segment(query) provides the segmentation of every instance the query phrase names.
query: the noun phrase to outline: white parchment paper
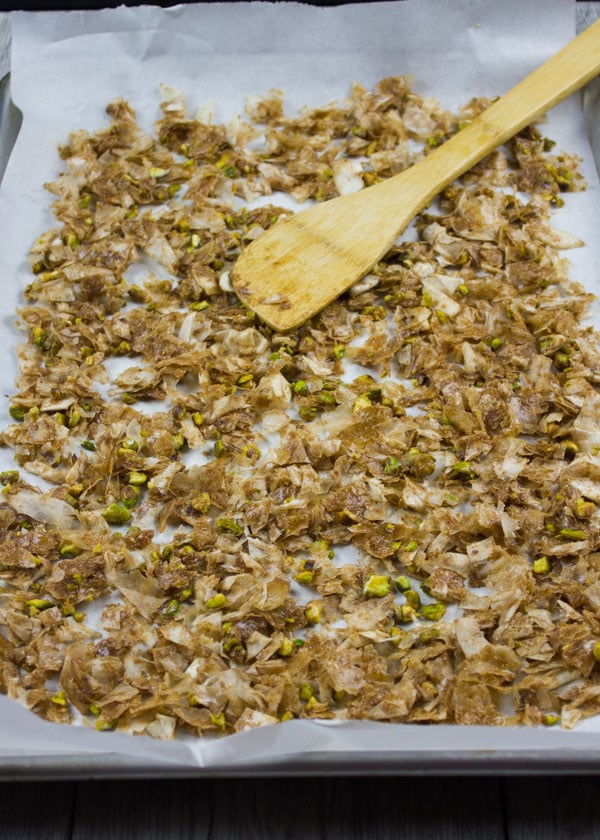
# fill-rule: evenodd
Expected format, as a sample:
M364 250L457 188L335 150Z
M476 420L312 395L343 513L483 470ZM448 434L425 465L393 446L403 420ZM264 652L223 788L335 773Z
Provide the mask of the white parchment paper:
M165 10L153 7L127 8L94 12L12 13L12 98L23 113L23 124L0 191L0 228L2 232L0 321L4 340L0 349L0 383L5 396L14 391L16 344L15 312L31 276L26 257L35 236L52 226L51 197L42 187L62 169L55 149L73 129L95 130L108 124L104 106L118 95L129 99L146 129L159 117L159 84L165 83L184 90L190 111L210 101L216 102L214 121L227 120L243 112L244 97L276 88L285 90L287 109L346 98L354 80L368 87L386 75L413 74L415 91L438 98L446 108L454 108L476 95L494 96L502 93L567 42L575 34L575 4L570 0L406 0L399 2L321 8L292 3L253 3L186 5ZM304 721L296 721L215 740L165 742L44 722L6 698L0 696L0 762L38 757L115 756L126 762L150 762L154 768L234 769L288 761L291 766L312 755L339 754L341 763L382 752L398 763L403 754L466 751L516 752L600 749L600 722L588 721L575 732ZM581 156L589 191L569 196L555 223L584 239L589 246L569 253L573 277L597 292L600 273L600 246L594 244L600 209L598 178L585 133L578 94L551 111L547 133L562 147ZM6 399L0 410L0 423L9 422ZM10 467L9 453L0 452L1 468Z

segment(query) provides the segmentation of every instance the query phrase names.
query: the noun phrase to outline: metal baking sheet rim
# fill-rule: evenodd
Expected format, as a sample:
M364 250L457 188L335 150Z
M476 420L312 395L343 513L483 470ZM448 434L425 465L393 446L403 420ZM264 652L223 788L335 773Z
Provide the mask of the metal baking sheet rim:
M0 748L0 781L37 781L45 780L143 778L237 777L318 776L393 775L434 775L563 774L600 774L600 747L572 748L562 745L528 751L487 749L363 751L341 752L315 751L302 755L297 754L223 767L193 767L175 764L167 766L149 760L131 759L109 752L100 754L83 752L74 756L14 754L3 755ZM10 73L0 78L0 183L20 127L21 115L10 99ZM600 76L583 91L583 107L595 161L600 173ZM600 14L600 2L587 2L578 7L578 28L583 28Z
M262 778L288 776L300 777L317 776L380 776L459 775L463 776L484 775L594 775L600 773L600 748L573 749L564 747L559 750L540 749L527 753L510 750L463 750L371 752L315 752L308 755L291 755L271 760L225 767L194 767L174 764L166 767L147 760L130 761L118 754L84 754L72 757L15 755L0 760L0 781L42 781L134 778L141 779L166 778Z

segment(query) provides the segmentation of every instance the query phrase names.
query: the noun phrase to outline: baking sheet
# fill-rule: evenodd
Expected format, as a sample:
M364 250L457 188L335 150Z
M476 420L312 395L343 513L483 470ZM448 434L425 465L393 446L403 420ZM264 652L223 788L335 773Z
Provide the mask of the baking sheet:
M49 195L41 186L61 171L55 147L75 128L94 130L106 124L105 104L119 94L130 100L147 129L159 115L159 83L167 83L184 90L191 110L211 100L218 103L214 119L220 122L242 112L245 96L277 87L285 90L287 109L346 97L354 80L368 87L385 75L412 73L417 92L438 97L445 107L454 108L476 94L493 96L503 92L573 37L576 5L568 0L531 0L527 3L480 0L406 0L402 3L383 3L318 9L297 4L215 4L161 9L149 7L88 12L12 14L13 46L11 69L11 95L23 115L23 124L0 191L0 223L4 245L0 260L4 284L0 316L6 339L0 351L0 381L5 395L14 390L16 334L13 315L30 274L26 256L35 235L53 225ZM600 758L600 721L590 720L573 731L446 726L429 727L368 722L294 721L217 740L167 742L46 723L6 698L0 696L0 775L7 777L132 774L315 772L394 772L538 769L594 769ZM573 276L598 292L600 248L593 245L600 205L598 180L585 131L579 95L553 109L547 131L562 147L582 155L589 191L570 195L559 226L584 238L591 245L569 255ZM0 410L0 423L8 422L7 403Z

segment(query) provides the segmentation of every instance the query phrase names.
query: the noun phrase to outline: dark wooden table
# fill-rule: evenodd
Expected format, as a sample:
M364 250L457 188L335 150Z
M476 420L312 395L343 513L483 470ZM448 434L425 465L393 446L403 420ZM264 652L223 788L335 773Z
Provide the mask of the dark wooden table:
M388 840L571 840L593 840L600 837L600 777L554 777L494 778L444 777L412 778L242 779L145 781L141 780L5 783L0 785L0 837L4 840L127 840L138 837L147 840L308 840Z
M397 838L404 840L586 840L600 840L600 776L495 777L430 777L319 778L78 781L0 783L0 840L128 840L139 837L148 840L242 840L373 840ZM598 16L598 3L579 3L580 29ZM118 4L112 0L106 2L57 0L53 8L76 8ZM39 0L0 2L0 9L49 7ZM340 0L320 0L327 4Z

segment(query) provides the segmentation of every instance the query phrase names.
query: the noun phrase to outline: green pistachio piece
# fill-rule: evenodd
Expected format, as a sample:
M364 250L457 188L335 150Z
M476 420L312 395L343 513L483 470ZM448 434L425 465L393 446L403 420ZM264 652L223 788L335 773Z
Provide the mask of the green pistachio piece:
M421 601L420 597L416 591L409 589L403 592L407 604L415 610L419 610L421 607Z
M294 382L292 387L295 394L306 396L308 393L308 383L304 380L298 380Z
M465 461L459 461L452 465L451 469L454 476L458 478L469 480L473 479L475 476L475 474L470 463Z
M574 503L574 511L576 516L581 519L588 519L594 515L596 507L594 503L583 498L584 497L578 497Z
M387 576L371 574L365 580L363 587L363 594L370 597L383 597L389 594L391 590L390 580Z
M299 698L304 701L307 701L314 697L314 690L313 686L309 683L303 683L299 689Z
M147 475L145 472L137 471L132 471L129 475L128 480L129 484L137 487L146 484L147 480Z
M417 618L417 613L410 605L406 604L396 605L394 609L395 617L396 621L402 624L414 622Z
M29 610L30 616L34 616L38 613L54 606L52 602L46 599L34 598L26 601L26 605Z
M109 524L121 525L127 523L131 518L131 513L127 508L120 504L116 503L111 503L102 513L102 515Z
M286 638L282 642L278 650L279 655L283 657L289 657L293 652L295 648L293 643L290 639Z
M386 460L384 467L384 473L387 475L393 475L397 474L400 468L400 464L398 460L395 456L389 456Z
M215 609L219 609L225 606L226 602L226 598L224 594L220 593L217 593L206 601L206 607L211 610Z
M307 605L305 609L305 617L308 624L314 625L320 623L322 615L320 604L312 603Z
M533 574L545 574L551 571L551 563L547 556L542 556L533 561L532 568Z
M210 495L206 492L202 492L193 498L190 503L191 507L196 511L202 514L207 513L211 506L211 500Z
M575 541L581 540L585 540L587 537L586 533L582 530L573 528L563 528L559 530L559 535L567 539Z
M226 724L225 716L223 712L216 714L210 713L210 718L212 723L219 728L224 729Z
M62 545L60 549L60 555L70 557L75 557L82 553L82 549L78 545L72 542L67 542Z
M445 605L440 603L430 604L423 606L420 612L421 615L424 619L432 621L438 621L443 617L446 611Z
M236 521L230 518L217 518L216 523L217 529L222 533L230 533L236 536L242 535L244 531L243 527Z
M150 177L158 179L163 177L169 173L169 169L165 169L160 167L151 167L149 171Z
M400 575L394 579L394 583L400 592L405 592L411 589L412 585L410 579L404 575Z
M216 458L224 457L227 453L227 450L221 439L217 440L216 439L213 449L214 454Z
M161 610L163 616L168 617L172 617L177 614L180 606L180 603L178 599L170 599L164 606Z

